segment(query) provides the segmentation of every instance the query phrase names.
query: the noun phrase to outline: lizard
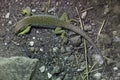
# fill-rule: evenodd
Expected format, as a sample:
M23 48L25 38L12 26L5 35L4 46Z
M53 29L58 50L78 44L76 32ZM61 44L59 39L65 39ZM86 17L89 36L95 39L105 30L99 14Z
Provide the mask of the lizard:
M31 28L33 26L41 27L45 28L49 28L51 25L53 27L54 25L54 28L59 27L66 29L67 29L76 33L82 36L83 37L93 46L95 53L99 55L103 61L104 63L104 59L100 51L92 40L87 34L88 33L86 33L77 26L74 25L69 23L69 22L62 20L58 17L57 16L49 15L44 15L40 14L42 15L35 15L26 17L17 22L13 30L15 34L16 32L17 34L21 32L22 32L23 35L26 31L27 33Z

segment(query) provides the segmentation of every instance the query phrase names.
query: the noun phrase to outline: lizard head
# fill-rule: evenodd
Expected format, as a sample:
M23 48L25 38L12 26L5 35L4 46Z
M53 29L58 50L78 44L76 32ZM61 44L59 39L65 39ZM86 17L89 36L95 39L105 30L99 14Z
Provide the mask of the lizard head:
M22 31L26 28L26 22L23 20L21 20L17 22L14 26L13 32L16 34L20 33Z

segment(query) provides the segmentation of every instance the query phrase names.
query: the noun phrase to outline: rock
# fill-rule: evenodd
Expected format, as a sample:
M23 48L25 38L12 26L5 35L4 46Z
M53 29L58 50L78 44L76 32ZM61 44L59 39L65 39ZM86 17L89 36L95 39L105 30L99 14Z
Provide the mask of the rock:
M30 41L29 44L30 46L34 46L34 41Z
M35 40L36 38L37 37L33 36L32 39Z
M81 63L80 69L83 71L86 67L86 62L85 61Z
M43 52L44 51L43 48L40 48L40 51Z
M120 9L120 5L115 5L113 8L113 12L116 14L120 14L120 10L118 9Z
M10 24L11 26L12 22L11 20L7 22L9 23L7 24Z
M8 43L6 42L3 44L8 45Z
M74 61L75 60L75 56L73 55L72 55L67 59L70 61Z
M80 72L84 70L85 70L86 66L86 62L82 62L80 68L79 68L75 71Z
M36 59L32 59L24 57L16 57L6 58L0 57L0 80L30 80L31 76L33 76L32 73L34 72L35 68L35 67L37 64L38 60Z
M113 67L113 70L116 71L118 70L118 67Z
M60 77L55 80L62 80Z
M96 62L100 65L102 65L104 62L103 58L98 54L95 54L94 57Z
M42 72L46 71L45 70L45 66L43 66L38 69Z
M105 5L104 8L104 13L102 14L106 14L105 15L109 13L110 11L110 9L108 5Z
M101 78L102 74L100 73L95 73L94 76L95 80L101 80Z
M34 13L36 12L36 9L34 9L30 10Z
M5 18L9 18L10 17L10 13L8 12L5 16Z
M67 51L65 49L62 45L61 47L61 52L63 53Z
M30 51L34 52L35 51L35 47L29 47Z
M112 39L109 35L105 34L101 34L100 37L100 43L102 44L106 44L107 45L112 43Z
M3 25L2 27L1 25L0 30L0 37L4 37L6 35L6 31Z
M50 9L49 8L48 13L55 12L56 8L54 7Z
M70 39L70 40L72 44L72 45L77 46L81 43L81 40L80 36L75 36Z
M85 19L87 14L87 11L84 11L81 16L82 19Z
M120 68L120 62L117 62L116 65L116 67Z
M120 37L116 36L114 36L113 39L114 42L120 42Z
M57 52L58 51L58 47L54 47L53 50L53 52Z
M91 31L92 30L92 26L90 24L86 24L85 26L84 24L84 30L87 31Z
M65 49L67 52L71 52L71 46L67 46L66 48L65 46Z
M101 53L105 56L109 56L112 50L111 48L108 48L101 51Z
M60 66L55 66L53 69L52 74L58 74L62 71L61 70Z
M47 74L49 79L52 77L52 76L53 75L48 72Z
M68 75L67 73L64 77L64 80L74 80L73 77L73 75L72 75L68 73ZM78 80L79 80L79 79L78 78ZM80 80L81 80L81 79L80 78Z
M120 30L116 30L118 31L113 31L113 42L120 42ZM119 26L120 28L120 25Z

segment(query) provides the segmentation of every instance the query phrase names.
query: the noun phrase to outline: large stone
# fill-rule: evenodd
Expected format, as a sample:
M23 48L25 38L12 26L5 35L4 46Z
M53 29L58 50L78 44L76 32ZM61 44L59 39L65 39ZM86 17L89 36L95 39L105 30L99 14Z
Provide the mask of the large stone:
M32 73L34 72L38 61L38 59L32 59L24 57L16 57L6 58L0 57L0 80L30 80L33 75Z

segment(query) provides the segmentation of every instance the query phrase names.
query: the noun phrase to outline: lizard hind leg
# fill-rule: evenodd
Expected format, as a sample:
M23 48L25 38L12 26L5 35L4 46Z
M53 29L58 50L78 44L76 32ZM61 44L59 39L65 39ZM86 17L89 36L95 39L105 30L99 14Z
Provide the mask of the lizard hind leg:
M54 33L56 34L60 34L62 39L65 38L65 34L66 34L65 30L61 29L63 28L58 27L56 29L55 27ZM70 21L68 17L67 13L64 12L60 18L60 20L70 23Z

